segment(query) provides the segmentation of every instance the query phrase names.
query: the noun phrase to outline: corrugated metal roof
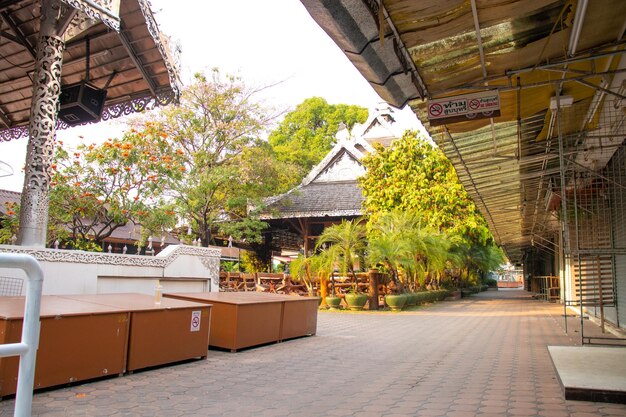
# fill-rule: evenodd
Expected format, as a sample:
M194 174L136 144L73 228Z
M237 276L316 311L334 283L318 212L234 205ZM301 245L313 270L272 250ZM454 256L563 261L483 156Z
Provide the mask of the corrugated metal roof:
M486 218L497 241L502 244L513 263L521 261L525 249L534 244L548 250L558 232L554 198L560 188L558 140L555 117L549 103L555 95L572 97L573 105L562 109L558 122L568 165L577 164L581 170L601 168L612 154L600 140L591 140L592 132L616 137L613 148L623 141L622 83L626 66L624 31L626 27L626 0L520 0L516 1L488 0L345 0L333 1L301 0L312 16L353 62L382 98L397 106L409 103L436 142L452 161L462 182ZM427 107L431 99L495 89L500 93L501 116L439 126L429 125ZM613 116L602 119L601 114L615 108ZM392 82L410 79L410 85Z

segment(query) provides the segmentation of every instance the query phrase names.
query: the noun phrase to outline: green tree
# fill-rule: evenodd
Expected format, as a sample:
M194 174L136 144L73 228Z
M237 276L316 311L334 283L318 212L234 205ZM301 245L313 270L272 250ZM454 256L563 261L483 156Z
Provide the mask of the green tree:
M187 175L172 178L169 184L169 193L176 201L179 215L190 222L194 235L199 236L204 246L212 242L212 232L217 228L237 239L246 239L250 242L259 241L265 224L246 213L246 207L250 199L260 198L275 193L278 170L274 170L267 144L258 139L278 114L256 101L256 95L261 90L247 86L240 78L233 76L224 76L215 68L208 79L204 74L196 74L194 83L183 92L180 105L165 108L157 122L161 131L167 136L170 147L165 154L181 156Z
M397 210L413 213L419 221L417 225L404 225L404 229L413 231L413 247L419 247L420 243L432 249L423 253L414 250L414 259L404 265L423 285L426 279L437 281L441 280L444 267L452 261L467 273L477 269L471 265L470 253L496 253L493 238L484 219L458 179L452 165L442 152L416 133L410 131L386 149L376 145L376 151L362 160L367 172L360 180L365 198L364 208L374 224L387 213ZM481 269L494 262L481 263Z
M367 172L360 180L365 198L364 207L368 214L373 214L390 211L394 209L419 212L423 225L448 234L456 234L484 240L490 236L486 223L457 177L452 165L443 153L413 131L408 131L401 139L396 140L388 149L376 144L376 151L362 160Z
M297 184L332 148L336 142L336 135L342 123L350 130L355 124L365 122L368 116L368 110L360 106L340 104L334 105L329 104L322 97L313 97L305 100L286 116L276 129L271 132L268 139L276 154L279 161L287 162L296 168L292 179L291 186Z
M168 179L182 177L185 169L178 157L157 158L168 145L164 136L151 125L147 125L142 131L130 130L120 139L111 138L100 145L79 145L76 150L66 150L60 142L54 157L50 199L49 231L48 236L49 244L55 240L68 241L75 248L95 248L118 228L131 221L144 226L155 232L161 232L174 226L176 221L174 210L161 198L162 188ZM96 242L95 246L88 242Z

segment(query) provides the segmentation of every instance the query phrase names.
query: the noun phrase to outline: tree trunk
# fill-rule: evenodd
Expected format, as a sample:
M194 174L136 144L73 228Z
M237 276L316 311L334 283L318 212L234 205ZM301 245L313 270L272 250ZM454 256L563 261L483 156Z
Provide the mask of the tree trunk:
M326 278L322 275L321 274L319 278L320 280L320 285L319 290L320 296L322 300L321 302L321 306L327 306L325 299L328 294L328 283Z
M378 276L378 271L372 268L368 273L370 291L369 289L369 310L379 310L379 296L378 285L379 281Z

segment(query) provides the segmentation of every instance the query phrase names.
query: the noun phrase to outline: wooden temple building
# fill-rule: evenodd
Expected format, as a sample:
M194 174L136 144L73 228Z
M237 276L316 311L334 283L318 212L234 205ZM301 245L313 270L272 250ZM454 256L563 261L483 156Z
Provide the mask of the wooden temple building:
M363 195L357 179L366 172L361 160L367 153L374 152L373 143L379 143L386 147L402 134L395 123L392 108L386 107L374 111L365 123L355 125L350 133L346 128L337 132L337 143L321 162L314 167L298 186L284 194L268 198L260 218L270 224L265 243L275 252L282 251L295 251L309 254L313 249L316 241L325 227L362 216Z

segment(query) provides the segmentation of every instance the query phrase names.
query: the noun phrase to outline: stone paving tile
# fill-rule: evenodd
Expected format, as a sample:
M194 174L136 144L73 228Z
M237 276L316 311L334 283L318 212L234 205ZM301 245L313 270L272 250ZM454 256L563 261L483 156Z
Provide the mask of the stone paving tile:
M416 311L396 314L380 313L319 313L317 336L232 353L211 350L206 360L185 363L38 393L34 396L33 415L45 417L70 416L245 416L308 417L322 416L387 417L439 416L446 417L492 416L503 417L529 416L550 417L626 416L626 405L568 401L564 400L547 351L547 345L573 345L580 342L576 318L568 319L569 333L565 333L561 306L529 299L523 291L486 292L464 300L436 304ZM0 402L0 416L11 416L15 400L8 398Z

